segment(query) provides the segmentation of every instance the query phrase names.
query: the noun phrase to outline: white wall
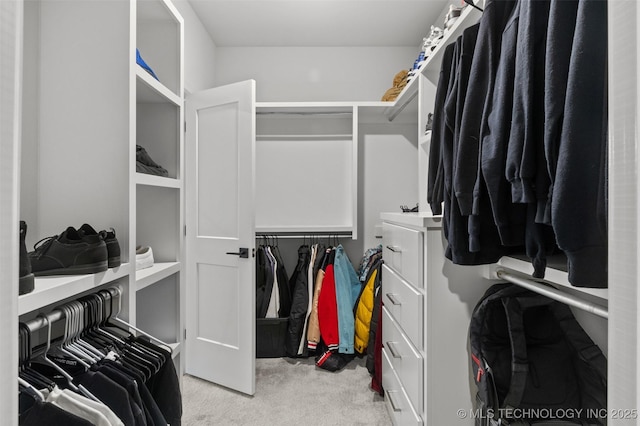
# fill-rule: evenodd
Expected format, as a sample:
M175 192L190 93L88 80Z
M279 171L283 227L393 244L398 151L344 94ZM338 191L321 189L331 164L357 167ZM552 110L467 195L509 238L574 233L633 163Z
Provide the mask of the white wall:
M359 189L363 192L364 198L361 205L359 221L364 248L374 247L383 241L375 236L381 234L381 229L376 229L376 225L381 225L380 212L387 211L399 212L402 204L413 208L418 201L418 191L417 124L408 125L388 123L384 124L368 124L361 126L360 131L363 135L360 142L360 163L362 172L359 178Z
M216 59L216 47L189 3L185 0L173 0L174 4L184 19L184 82L185 90L190 93L201 90L213 87L215 79L214 66Z
M248 79L256 79L257 101L379 101L387 89L391 87L394 75L401 70L410 68L418 54L419 43L414 47L218 47L216 52L215 77L216 86Z
M418 42L415 47L219 47L216 52L215 81L217 86L248 79L256 79L257 101L379 101L386 90L392 86L393 77L399 70L411 68L418 53ZM352 262L357 264L365 249L379 244L381 240L375 238L375 225L380 222L379 215L381 211L398 211L401 204L414 205L418 201L417 178L417 113L412 124L385 123L381 124L362 124L359 129L359 152L358 241L342 240Z

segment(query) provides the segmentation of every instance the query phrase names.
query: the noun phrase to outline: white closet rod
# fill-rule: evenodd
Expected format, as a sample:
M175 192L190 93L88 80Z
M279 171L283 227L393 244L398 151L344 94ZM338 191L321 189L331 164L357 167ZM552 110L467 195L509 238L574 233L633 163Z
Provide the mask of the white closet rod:
M262 239L263 237L280 239L284 239L317 238L346 238L351 237L352 233L309 233L299 234L293 233L289 234L267 233L256 233L255 239Z
M56 309L49 313L45 315L47 320L41 316L35 318L26 322L26 325L32 333L37 331L47 326L48 323L51 324L60 320L65 316L61 310Z
M353 138L353 134L257 134L255 139L312 139L316 140L339 139L349 139Z
M502 269L498 269L495 274L500 278L560 302L580 309L594 314L604 318L608 319L608 308L603 306L586 301L575 296L561 291L553 287L528 279L512 274Z
M313 115L340 115L351 116L354 114L350 111L306 111L308 112L302 111L256 111L257 115Z

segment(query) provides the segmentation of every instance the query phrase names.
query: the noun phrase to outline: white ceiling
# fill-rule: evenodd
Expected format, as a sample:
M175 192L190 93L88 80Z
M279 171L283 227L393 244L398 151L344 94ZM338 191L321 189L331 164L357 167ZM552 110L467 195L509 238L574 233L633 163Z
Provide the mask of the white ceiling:
M451 0L188 0L218 47L257 46L419 46L424 36L428 35L430 27Z

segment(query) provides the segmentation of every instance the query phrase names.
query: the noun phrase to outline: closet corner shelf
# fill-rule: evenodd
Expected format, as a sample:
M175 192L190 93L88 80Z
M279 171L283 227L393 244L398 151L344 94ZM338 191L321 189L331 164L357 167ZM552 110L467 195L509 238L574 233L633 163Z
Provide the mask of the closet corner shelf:
M172 349L171 354L172 358L174 358L175 359L180 353L182 349L182 344L179 342L175 343L170 343L169 345L171 348Z
M141 185L153 186L169 188L174 188L179 189L181 186L181 181L178 179L170 178L142 173L136 173L136 184Z
M256 102L256 112L259 114L344 114L352 113L355 105L353 102Z
M171 103L179 106L182 102L181 98L170 90L160 82L154 78L146 71L138 65L136 67L136 78L137 82L136 89L137 102L144 103Z
M508 256L504 256L495 264L490 266L494 271L501 269L507 272L515 272L529 279L545 282L557 287L569 290L571 293L589 295L605 301L608 301L608 289L576 287L570 284L568 280L568 272L554 268L552 260L549 260L544 279L538 279L532 278L533 268L530 261Z
M179 262L165 262L161 263L156 263L150 267L136 271L135 278L136 276L136 291L139 291L149 286L154 284L167 277L180 271L181 266Z
M33 292L19 296L18 303L18 314L21 315L74 296L85 291L95 288L129 275L131 271L131 264L125 263L116 268L111 268L104 272L86 275L75 275L55 276L37 277L35 280L35 287Z
M353 233L353 227L347 225L325 226L304 226L256 226L255 231L257 233L265 235L276 234L287 234L308 235L315 234L332 235L330 234L343 235Z
M351 140L354 136L351 134L257 134L256 137L257 140L276 140L278 141L291 140Z
M382 212L380 216L383 221L392 222L402 225L407 225L424 228L440 228L442 225L442 216L438 215L434 215L429 212L410 212L406 213L400 212Z
M445 33L443 38L430 55L423 63L416 73L413 79L409 82L398 96L392 106L388 107L384 113L389 121L393 121L396 117L414 98L418 92L418 76L423 75L436 85L438 77L445 46L457 39L466 28L476 23L481 16L481 12L470 6L466 6L458 19L449 30Z

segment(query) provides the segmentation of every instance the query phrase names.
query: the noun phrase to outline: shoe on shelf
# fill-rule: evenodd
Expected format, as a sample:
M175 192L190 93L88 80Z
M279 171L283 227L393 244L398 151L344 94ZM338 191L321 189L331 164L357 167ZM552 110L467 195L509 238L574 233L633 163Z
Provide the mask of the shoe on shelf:
M138 246L136 249L136 270L140 270L143 269L148 268L154 265L154 261L153 252L151 247L144 247Z
M58 275L81 275L102 272L108 270L108 254L106 244L98 234L92 235L81 235L74 227L68 227L62 234L44 238L34 245L34 251L29 253L32 270L35 276Z
M25 240L27 229L26 221L20 221L19 230L20 234L19 247L19 295L27 294L33 291L35 281L31 266L30 260L26 249Z
M108 256L108 268L113 268L121 265L121 258L120 247L114 229L111 227L109 231L103 230L98 233L93 227L85 223L78 229L78 233L82 236L92 236L98 235L106 244Z

